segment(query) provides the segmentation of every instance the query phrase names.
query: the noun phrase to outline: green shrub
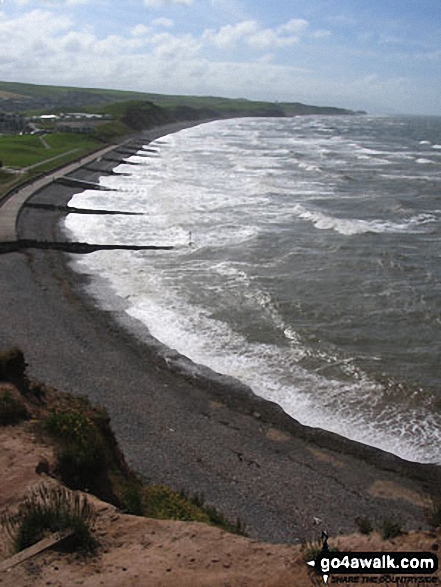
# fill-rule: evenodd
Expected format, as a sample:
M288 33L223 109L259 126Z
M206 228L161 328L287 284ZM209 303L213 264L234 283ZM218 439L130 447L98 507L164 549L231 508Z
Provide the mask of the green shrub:
M63 487L42 485L31 492L21 503L17 513L4 515L1 521L6 530L13 540L15 550L18 552L36 543L43 538L46 534L70 530L74 532L67 542L70 548L88 553L95 551L97 543L91 533L91 528L95 520L95 513L93 508L87 501L85 497L77 493L72 493Z
M402 534L402 529L400 523L397 521L389 518L385 518L387 519L382 520L379 526L379 531L382 538L384 540L392 539Z
M57 451L57 468L64 482L75 488L88 488L91 479L106 468L106 456L102 439L92 419L73 407L66 407L52 412L43 422L43 428L58 440Z
M14 396L10 391L7 390L0 393L0 425L4 425L15 424L29 417L28 411L23 401Z
M163 485L151 485L146 487L144 491L145 499L145 515L153 518L164 519L169 519L185 521L199 521L209 523L209 516L182 495L168 487Z
M130 133L131 129L127 125L122 122L118 121L114 121L106 123L96 126L94 133L94 137L98 140L105 143L114 140L116 140Z
M215 507L204 505L204 497L197 495L190 499L184 492L179 493L164 485L151 485L145 487L143 491L144 495L144 515L154 518L201 522L218 527L228 532L246 536L245 527L243 523L238 519L235 523L231 523Z
M122 490L122 503L124 511L129 514L134 515L140 516L144 515L144 506L143 489L142 484L134 480L130 480Z
M367 535L371 533L373 531L374 527L370 519L364 516L358 516L355 521L357 525L358 529L362 534Z

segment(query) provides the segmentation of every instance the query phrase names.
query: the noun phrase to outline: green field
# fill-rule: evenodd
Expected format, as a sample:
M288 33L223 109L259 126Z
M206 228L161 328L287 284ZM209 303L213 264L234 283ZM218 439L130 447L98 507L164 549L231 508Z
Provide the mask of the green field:
M60 156L71 151L76 150L72 155L72 159L80 157L84 154L98 148L102 144L90 135L80 135L68 133L55 133L44 135L43 139L51 147L47 149L38 136L30 135L0 136L0 160L4 167L23 168L38 164L52 158Z
M0 136L0 161L3 165L0 169L0 198L12 188L44 172L48 172L77 159L103 146L103 143L92 136L67 133L55 133L42 136L44 140L50 148L46 147L37 135ZM11 170L15 170L14 174Z

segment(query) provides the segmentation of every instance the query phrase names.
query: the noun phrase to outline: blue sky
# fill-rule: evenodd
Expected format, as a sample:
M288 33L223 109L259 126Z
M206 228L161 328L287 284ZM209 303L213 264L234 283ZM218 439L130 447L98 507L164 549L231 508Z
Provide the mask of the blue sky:
M79 86L113 88L172 94L213 95L275 101L298 101L321 105L333 105L378 113L441 114L441 0L274 0L270 2L262 0L0 0L0 80Z

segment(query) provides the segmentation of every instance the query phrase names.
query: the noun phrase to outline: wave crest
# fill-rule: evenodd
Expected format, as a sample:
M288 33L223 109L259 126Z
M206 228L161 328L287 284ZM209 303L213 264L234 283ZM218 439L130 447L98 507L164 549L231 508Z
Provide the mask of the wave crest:
M366 233L398 233L421 232L421 227L436 220L435 215L425 213L419 214L401 222L387 221L377 219L373 220L342 218L333 217L318 210L309 210L299 203L294 208L294 214L300 218L307 220L313 223L315 227L321 230L334 230L339 233L347 236Z

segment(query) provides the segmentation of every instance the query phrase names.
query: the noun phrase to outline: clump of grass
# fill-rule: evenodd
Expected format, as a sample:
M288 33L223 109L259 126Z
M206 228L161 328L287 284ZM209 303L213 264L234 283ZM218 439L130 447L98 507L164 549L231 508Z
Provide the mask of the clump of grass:
M225 516L214 507L205 504L205 500L203 496L197 494L190 500L194 505L202 510L208 517L209 521L208 523L221 528L228 532L243 536L247 536L246 527L244 523L238 517L235 523L230 522Z
M196 521L209 523L209 516L193 503L183 494L181 494L164 485L150 485L145 487L144 491L145 515L149 517L161 519L171 519L185 521Z
M431 505L426 509L426 517L427 521L433 528L437 528L441 527L441 496L432 501Z
M131 479L122 487L121 496L122 506L125 512L132 515L143 516L145 511L143 489L142 484L135 479Z
M71 487L76 488L86 489L94 477L106 467L106 456L103 441L94 422L87 413L80 412L78 405L56 407L43 421L43 428L52 436L58 440L57 451L57 469L63 481Z
M361 533L365 535L369 535L374 529L373 523L372 523L370 519L364 516L360 516L355 519L358 529Z
M7 390L0 392L0 425L9 425L18 423L29 417L28 411L23 401L17 397L15 397L11 391Z
M321 553L323 549L323 540L318 540L307 541L303 542L302 545L303 557L306 563L313 560L316 560Z
M379 531L381 536L383 540L387 540L392 539L402 534L402 528L400 523L396 520L389 518L385 518L380 522L379 527Z
M231 522L215 508L204 504L204 498L199 495L189 498L185 492L177 492L164 485L147 485L142 489L143 501L143 515L154 518L161 519L168 519L184 521L201 522L220 528L228 532L246 536L245 526L239 519L234 523Z
M70 549L79 550L85 553L91 553L95 551L97 543L91 532L95 519L95 512L84 496L68 491L65 487L43 485L33 490L22 502L15 514L8 513L3 516L1 522L13 541L15 551L18 552L36 543L49 533L71 530L73 533L68 542Z
M322 537L322 539L317 539L310 541L304 541L302 544L303 560L306 562L315 561L316 563L327 553L334 553L339 552L337 548L328 545L327 540L325 542Z

